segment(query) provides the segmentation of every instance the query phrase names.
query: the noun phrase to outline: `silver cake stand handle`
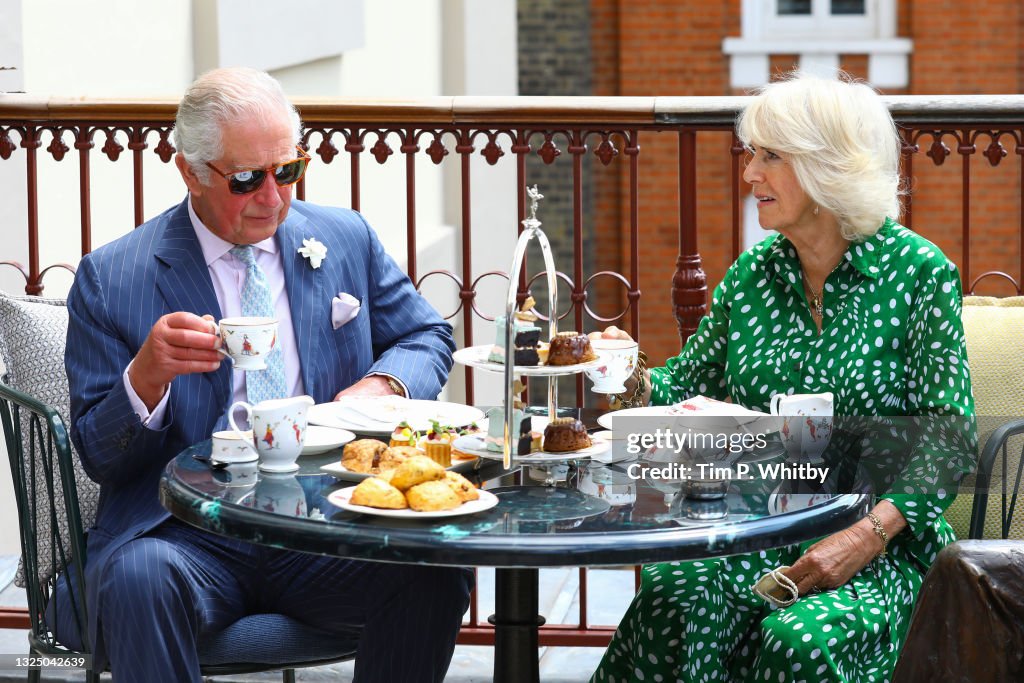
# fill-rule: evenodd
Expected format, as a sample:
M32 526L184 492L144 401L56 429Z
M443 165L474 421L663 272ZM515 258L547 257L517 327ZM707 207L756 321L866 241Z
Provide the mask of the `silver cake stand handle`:
M518 441L518 433L513 433L514 399L513 389L515 376L514 349L513 341L514 333L513 315L517 308L517 282L527 247L534 238L538 241L544 261L548 288L549 326L548 338L553 339L557 334L557 281L552 252L547 236L540 227L541 223L536 217L537 203L543 196L537 190L536 185L526 191L531 200L531 216L522 221L524 229L518 238L509 275L509 283L505 310L506 320L503 344L505 353L504 388L505 431L503 445L503 464L506 471L512 467L512 445ZM553 420L557 415L557 377L548 377L548 406L549 418Z

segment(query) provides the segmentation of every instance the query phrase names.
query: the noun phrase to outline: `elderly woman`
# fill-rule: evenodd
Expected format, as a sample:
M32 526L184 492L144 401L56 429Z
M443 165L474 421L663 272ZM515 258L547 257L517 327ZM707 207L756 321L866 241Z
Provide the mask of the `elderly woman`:
M753 187L761 227L778 231L739 257L715 291L710 311L678 356L650 372L636 394L653 404L670 404L700 393L766 412L774 393L834 392L836 415L973 415L974 407L960 315L962 293L957 269L935 245L895 222L899 212L899 138L893 121L877 94L866 85L797 74L762 89L738 119L737 133L750 152L743 178ZM921 494L880 495L867 516L840 532L803 545L702 561L644 566L641 585L592 681L888 681L899 653L923 576L939 550L955 538L942 514L953 496L923 489ZM774 608L752 593L751 586L766 571L782 566L802 597L788 607ZM975 435L969 427L958 443L960 460L970 460ZM625 336L611 327L604 336Z

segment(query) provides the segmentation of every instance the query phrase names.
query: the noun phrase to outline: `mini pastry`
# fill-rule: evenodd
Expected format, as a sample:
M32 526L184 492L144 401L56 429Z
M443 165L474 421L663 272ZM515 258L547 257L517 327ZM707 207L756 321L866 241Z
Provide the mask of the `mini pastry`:
M389 446L415 446L418 438L418 433L410 427L406 421L402 421L397 425L390 438Z
M528 297L523 303L520 310L513 315L513 361L515 365L530 366L540 365L540 358L538 354L538 347L540 336L540 329L535 323L538 317L532 310L535 304L533 297ZM505 342L506 318L503 314L495 319L496 333L495 342L488 356L488 361L501 363L505 363Z
M597 359L597 355L593 350L590 340L587 336L574 331L558 332L558 335L550 341L547 365L554 366L572 365L591 361Z
M592 441L584 426L578 419L569 417L554 418L545 428L542 443L545 452L564 452L581 450L592 446Z
M352 504L385 509L406 509L408 505L405 496L396 488L384 480L374 477L363 479L355 488L350 499Z
M394 446L385 448L380 455L377 470L381 472L394 470L411 457L423 455L421 451L413 446Z
M372 473L379 465L381 455L388 447L377 439L360 439L346 444L342 453L341 465L351 472L364 473Z
M421 483L445 478L445 468L423 455L418 455L409 458L396 469L391 479L391 484L401 491L405 491Z
M451 466L452 443L454 439L452 427L443 427L436 421L432 421L430 428L420 440L419 446L430 459L445 467Z
M423 512L449 510L459 507L463 503L450 485L444 480L425 481L411 488L406 493L406 497L409 507L414 510Z
M467 479L459 473L448 471L446 474L446 482L453 490L459 498L461 502L465 502L479 499L479 494L475 486Z
M488 451L503 452L505 417L504 407L495 407L487 411L488 425L488 431L485 441L485 446ZM524 412L520 409L514 407L513 412L512 438L515 445L520 431L520 426L524 420ZM517 450L514 444L513 451Z

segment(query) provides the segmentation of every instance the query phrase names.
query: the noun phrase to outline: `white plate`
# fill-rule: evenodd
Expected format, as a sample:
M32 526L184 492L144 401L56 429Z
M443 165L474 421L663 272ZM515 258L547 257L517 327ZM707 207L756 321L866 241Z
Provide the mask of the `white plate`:
M488 357L492 344L469 347L456 351L453 357L455 361L468 366L494 372L504 372L504 363L489 361ZM514 373L518 376L558 376L578 373L590 368L598 366L604 361L600 354L597 359L584 363L569 365L551 366L547 365L529 366L515 366Z
M634 418L639 417L649 418L656 417L665 417L665 426L684 426L695 427L699 426L710 430L742 427L751 432L767 432L778 431L781 425L776 424L780 418L773 416L748 410L739 406L721 411L713 409L687 409L682 406L689 404L697 404L697 399L703 397L696 397L680 404L665 406L650 406L620 410L603 414L597 418L598 424L612 431L612 417ZM674 422L679 418L698 419L687 423ZM712 405L730 405L714 401Z
M350 471L339 462L332 462L319 467L320 470L330 474L342 480L353 481L357 482L375 475ZM446 469L461 473L469 472L473 470L478 461L478 457L464 458L457 458L453 456L452 464Z
M613 430L612 417L664 417L675 418L680 416L670 411L671 406L648 406L650 407L629 408L603 414L597 418L597 423L606 429Z
M341 446L355 439L355 435L350 431L338 428L315 425L308 425L301 455L315 455L324 453Z
M483 412L476 408L456 403L421 400L413 400L390 396L378 398L361 398L357 401L345 400L314 405L309 409L308 419L311 424L335 427L373 436L389 436L400 422L406 420L416 431L424 431L430 427L432 419L444 424L459 427L468 425L483 418Z
M356 487L350 487L331 492L327 497L329 502L345 510L370 515L396 518L415 519L441 518L459 516L481 512L497 506L499 498L486 490L478 489L479 500L465 502L457 508L449 510L420 512L409 509L398 510L378 508L356 505L349 502Z
M513 454L513 459L516 464L533 464L590 458L610 450L610 442L602 439L593 441L593 446L581 450L565 452L549 452L541 451L521 456ZM483 436L473 435L468 435L457 438L453 443L453 447L463 452L476 455L482 458L498 460L504 459L502 453L488 450Z

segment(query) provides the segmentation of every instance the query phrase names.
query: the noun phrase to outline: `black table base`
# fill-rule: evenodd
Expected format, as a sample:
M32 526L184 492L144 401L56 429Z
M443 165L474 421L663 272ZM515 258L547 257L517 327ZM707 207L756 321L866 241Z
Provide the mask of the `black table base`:
M539 683L538 629L546 620L538 614L539 601L538 592L539 569L534 568L497 568L495 572L495 614L487 619L495 628L494 683Z

